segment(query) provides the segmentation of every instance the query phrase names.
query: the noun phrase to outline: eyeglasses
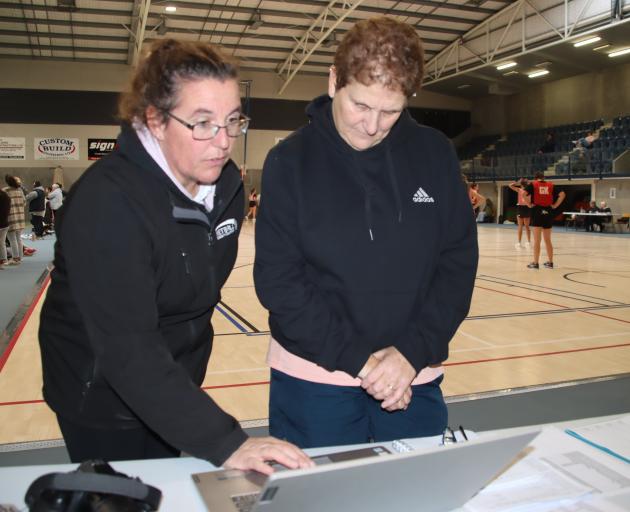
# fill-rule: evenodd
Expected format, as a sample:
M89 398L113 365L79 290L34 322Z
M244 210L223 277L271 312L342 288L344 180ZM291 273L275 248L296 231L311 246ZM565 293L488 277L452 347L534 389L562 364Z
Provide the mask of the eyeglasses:
M442 437L442 445L445 445L457 443L458 441L457 437L454 431L448 425L443 432ZM460 442L463 441L468 441L468 437L465 430L463 426L460 425L458 429L461 434Z
M207 140L215 138L223 127L229 137L236 138L246 133L251 119L246 116L241 114L239 118L229 122L225 125L221 125L207 121L202 121L195 123L189 123L169 112L166 112L167 115L180 123L192 131L192 137L196 140Z

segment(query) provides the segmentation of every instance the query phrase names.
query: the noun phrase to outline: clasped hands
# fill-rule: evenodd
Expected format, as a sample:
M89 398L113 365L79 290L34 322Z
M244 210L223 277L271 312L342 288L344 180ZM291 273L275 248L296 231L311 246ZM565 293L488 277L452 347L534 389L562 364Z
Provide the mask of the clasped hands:
M412 394L411 383L416 376L416 371L406 358L395 347L390 346L371 354L358 376L362 381L361 385L363 389L377 400L382 401L381 407L387 411L406 410L411 400Z

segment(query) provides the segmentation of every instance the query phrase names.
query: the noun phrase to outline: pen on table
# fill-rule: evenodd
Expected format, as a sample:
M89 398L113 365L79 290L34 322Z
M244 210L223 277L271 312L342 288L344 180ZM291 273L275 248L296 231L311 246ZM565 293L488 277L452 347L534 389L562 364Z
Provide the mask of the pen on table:
M464 440L468 441L468 438L463 427L460 424L459 428L459 432L460 431L464 439Z

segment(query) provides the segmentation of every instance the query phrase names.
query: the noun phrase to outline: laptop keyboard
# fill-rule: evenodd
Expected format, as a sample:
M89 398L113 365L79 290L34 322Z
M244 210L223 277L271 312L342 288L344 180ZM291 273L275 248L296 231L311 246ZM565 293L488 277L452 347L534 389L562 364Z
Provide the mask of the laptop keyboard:
M231 496L231 498L236 507L239 512L251 512L260 494L259 492L253 492L255 493L237 495Z

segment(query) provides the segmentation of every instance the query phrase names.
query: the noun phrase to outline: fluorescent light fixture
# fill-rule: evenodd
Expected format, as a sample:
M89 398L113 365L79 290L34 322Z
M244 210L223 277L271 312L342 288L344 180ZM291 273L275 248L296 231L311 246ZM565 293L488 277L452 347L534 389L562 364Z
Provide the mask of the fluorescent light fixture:
M472 86L470 85L472 84L463 84L457 87L459 89L464 89Z
M616 57L630 53L630 48L626 48L616 51L612 52L607 55L610 57Z
M165 7L165 11L171 13L173 13L177 11L177 7L175 6L169 5Z
M609 45L611 44L606 44L593 48L593 51L598 51L611 46Z
M595 36L580 41L575 43L574 42L574 47L579 47L591 44L597 42L601 40L601 37L597 36Z
M503 74L503 76L508 76L512 75L519 74L519 72L514 70L508 72Z
M543 69L542 70L536 71L528 74L529 79L530 78L534 78L539 77L544 75L549 74L549 70Z
M499 70L507 69L513 67L517 65L517 63L513 61L509 61L511 62L506 62L496 66L496 69Z

